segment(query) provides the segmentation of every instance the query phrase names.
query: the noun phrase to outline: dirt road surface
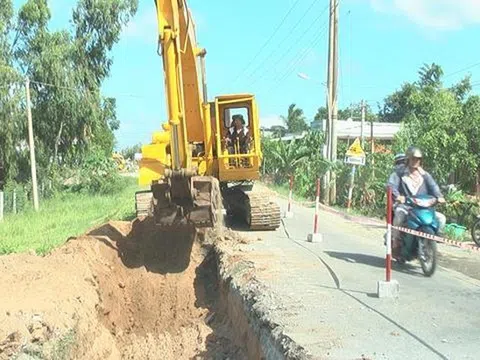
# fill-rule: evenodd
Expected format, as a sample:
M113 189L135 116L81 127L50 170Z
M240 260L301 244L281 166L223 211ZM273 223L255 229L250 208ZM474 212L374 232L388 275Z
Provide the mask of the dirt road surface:
M248 359L244 341L249 337L232 332L232 323L227 316L219 285L215 258L208 246L195 239L195 231L189 230L169 236L154 230L150 223L137 221L133 224L118 222L107 224L81 237L72 239L64 246L44 258L33 255L14 255L0 257L0 288L4 290L0 294L0 359L8 359L19 353L26 359L195 359L215 358Z

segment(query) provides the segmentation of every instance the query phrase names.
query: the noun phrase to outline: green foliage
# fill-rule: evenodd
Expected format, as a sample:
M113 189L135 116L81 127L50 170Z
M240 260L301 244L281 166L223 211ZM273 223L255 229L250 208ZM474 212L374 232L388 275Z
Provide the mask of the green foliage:
M466 226L471 226L480 210L478 200L467 194L474 192L480 181L480 96L470 95L471 87L469 76L449 88L445 88L442 83L443 70L438 64L431 64L422 66L418 73L418 81L411 83L404 83L400 89L387 97L379 113L379 121L397 122L403 124L392 145L385 147L375 154L367 153L367 165L357 167L352 202L353 209L369 215L385 217L385 188L387 180L393 169L393 154L405 151L408 146L415 145L421 148L424 154L424 168L431 173L440 185L455 184L460 188L457 192L450 191L446 194L447 204L439 207L439 211L445 213L448 222L454 222ZM329 169L335 172L337 189L337 204L346 205L351 176L352 167L341 162L349 144L343 141L338 142L337 157L340 161L335 164L329 164L323 157L320 150L324 140L309 134L306 138L288 144L271 141L264 143L265 164L264 171L268 174L274 174L277 183L285 183L288 179L288 174L294 173L297 194L312 198L314 193L315 181ZM339 111L339 118L361 118L359 103L349 108ZM291 104L285 123L289 124L288 119L301 117L304 113ZM327 116L325 107L319 107L314 121L324 120ZM367 121L376 117L367 107Z
M89 154L85 160L80 172L78 182L71 188L75 192L86 193L96 195L112 194L120 191L125 187L126 183L125 179L119 175L117 165L114 160L102 152L97 150Z
M49 199L43 200L39 212L35 212L31 207L15 216L7 215L0 229L0 254L4 254L34 250L39 254L47 254L53 249L63 244L69 236L78 236L84 233L86 229L91 228L110 220L131 220L134 216L134 194L138 187L134 178L126 178L128 186L116 194L94 196L70 192L62 192Z
M296 107L296 104L291 104L288 109L287 117L281 116L290 133L301 133L309 128L308 126L302 109Z
M137 10L139 0L78 0L74 10L70 28L51 31L48 27L51 15L47 0L27 0L15 15L11 0L0 0L0 82L4 84L0 88L0 161L5 166L6 178L23 183L30 179L28 146L25 116L25 77L30 78L31 102L35 139L38 175L42 178L58 172L58 168L81 168L84 161L92 150L99 148L110 158L115 141L113 132L119 128L119 122L116 116L116 99L101 97L101 84L108 77L112 63L110 52L119 39L122 30Z
M264 173L273 176L275 183L281 183L287 180L295 172L295 168L307 160L307 157L310 150L306 146L303 140L293 140L288 142L277 139L278 140L264 140L263 141L263 151L265 158L264 169Z
M127 147L121 150L120 152L122 156L126 159L128 159L133 160L136 153L141 153L141 149L142 145L141 143L128 147Z

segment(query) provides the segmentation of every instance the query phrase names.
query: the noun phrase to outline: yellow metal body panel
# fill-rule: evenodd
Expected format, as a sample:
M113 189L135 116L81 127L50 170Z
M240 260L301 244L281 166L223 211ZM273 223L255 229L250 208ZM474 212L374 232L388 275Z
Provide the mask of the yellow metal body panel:
M217 177L221 182L249 180L258 180L262 156L261 151L258 109L254 95L249 93L219 95L211 102L207 100L204 59L206 51L199 48L196 42L195 25L186 4L185 0L156 0L159 40L163 64L168 118L167 123L163 125L163 132L157 132L152 137L152 143L142 147L139 182L143 185L150 184L162 179L166 168L178 168L197 169L198 175L209 175ZM248 127L252 139L249 154L227 154L223 139L228 129L224 122L225 110L242 107L248 115Z

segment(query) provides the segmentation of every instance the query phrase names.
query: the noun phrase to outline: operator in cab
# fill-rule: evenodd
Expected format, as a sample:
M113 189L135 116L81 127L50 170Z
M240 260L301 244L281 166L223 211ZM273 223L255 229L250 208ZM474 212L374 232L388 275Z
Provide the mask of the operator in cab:
M245 121L242 115L238 114L232 116L232 127L230 127L228 132L226 138L225 138L228 150L230 154L235 154L235 146L238 140L240 154L241 153L246 155L249 151L249 149L251 138L249 131L245 126Z
M406 166L402 167L396 167L396 170L389 180L389 185L392 189L393 198L396 203L394 206L394 213L393 226L404 226L410 207L405 204L406 197L411 196L429 195L436 197L439 203L446 203L438 185L431 175L421 167L423 156L422 151L414 146L410 146L407 150L406 154L407 160ZM400 231L393 229L392 234L393 244L392 248L394 257L397 257L401 246ZM442 233L446 223L446 216L436 211L436 216L439 223L439 233Z

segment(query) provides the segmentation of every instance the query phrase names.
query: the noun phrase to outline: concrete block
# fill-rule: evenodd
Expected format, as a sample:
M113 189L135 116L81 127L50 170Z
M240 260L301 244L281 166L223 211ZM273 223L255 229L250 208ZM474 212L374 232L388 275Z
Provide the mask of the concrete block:
M284 214L284 218L293 218L293 212L286 211Z
M378 298L397 298L399 295L399 285L398 281L394 280L389 281L391 282L383 281L378 281L377 284L377 294Z
M308 234L307 239L308 242L321 242L323 241L323 237L322 234L318 233L310 233L312 234Z

